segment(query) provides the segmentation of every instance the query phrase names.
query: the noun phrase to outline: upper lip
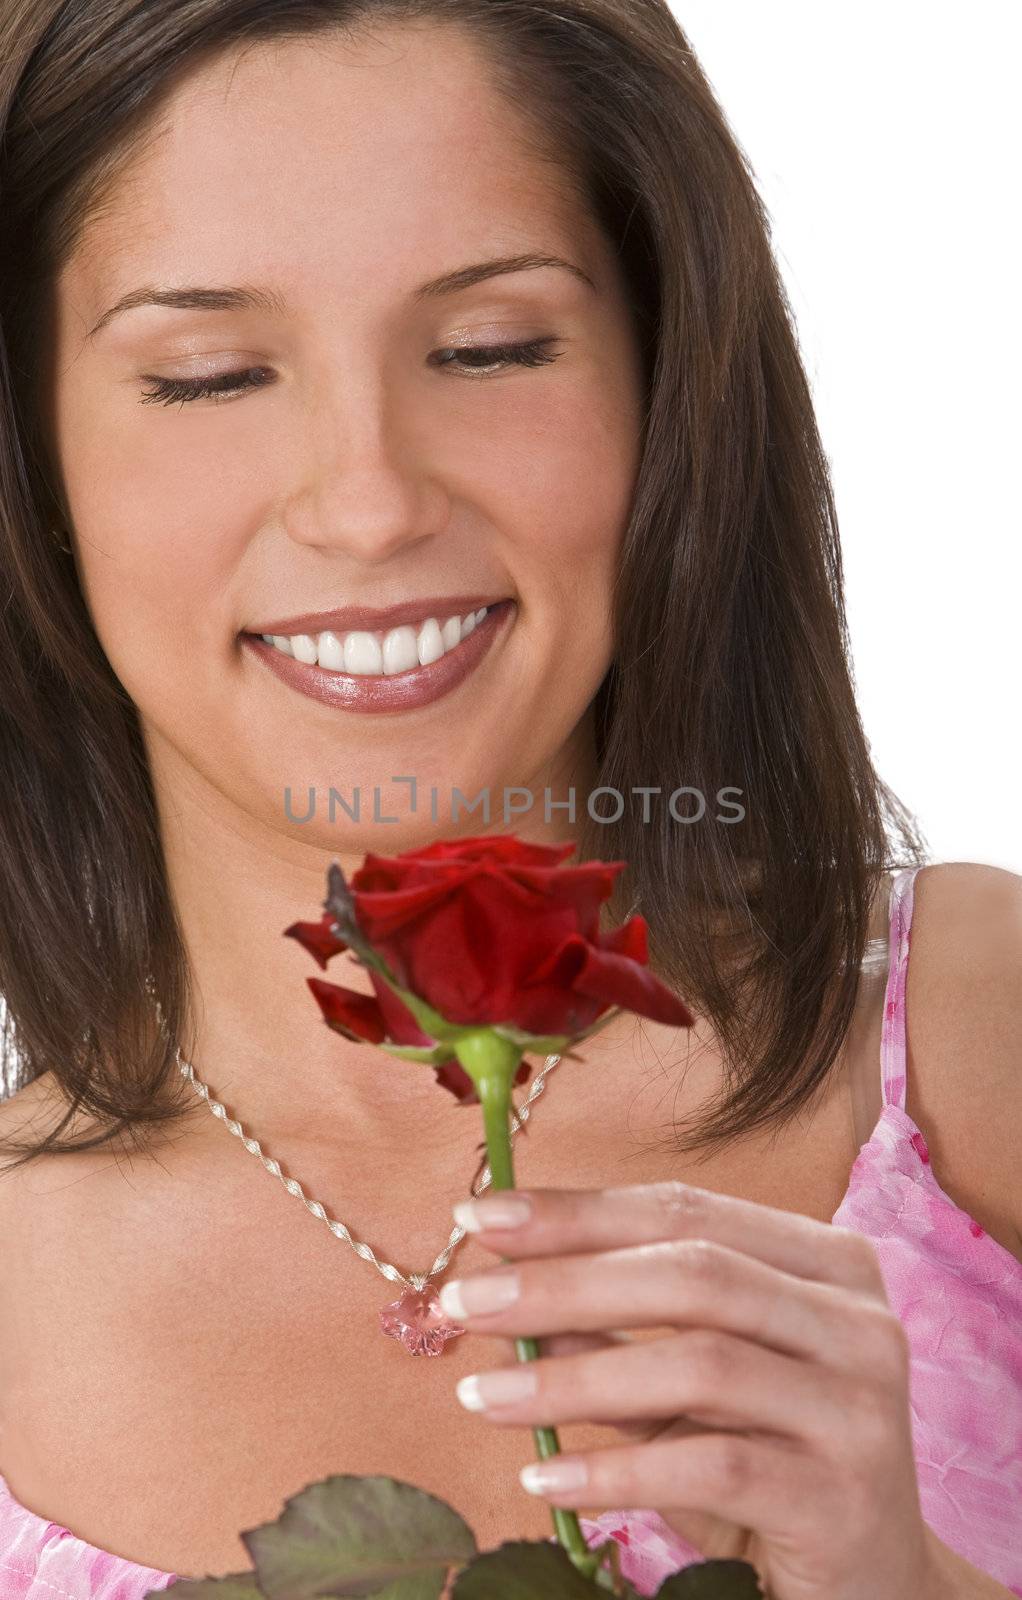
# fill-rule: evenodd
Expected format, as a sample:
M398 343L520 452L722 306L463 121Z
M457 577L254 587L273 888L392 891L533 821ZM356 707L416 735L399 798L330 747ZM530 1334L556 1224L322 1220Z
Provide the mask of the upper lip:
M325 611L306 613L254 623L243 632L293 637L301 634L314 635L327 631L342 632L358 630L371 631L384 631L406 624L423 622L432 616L441 621L455 615L461 617L484 606L495 604L504 598L477 594L461 594L414 599L384 608L354 606Z

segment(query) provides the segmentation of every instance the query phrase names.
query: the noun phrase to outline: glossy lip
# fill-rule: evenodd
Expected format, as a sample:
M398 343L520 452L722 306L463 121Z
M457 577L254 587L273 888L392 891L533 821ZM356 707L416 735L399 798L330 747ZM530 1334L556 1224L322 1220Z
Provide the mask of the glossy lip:
M492 595L464 594L410 600L389 607L379 608L351 606L252 624L243 631L247 634L295 637L301 634L316 635L327 630L340 634L356 630L384 631L406 624L422 624L432 616L441 624L455 614L460 618L485 606L496 605L501 598Z
M335 708L362 713L398 712L415 709L442 698L463 681L479 664L516 610L513 600L500 601L459 645L435 662L391 676L354 675L302 663L252 633L241 634L241 643L284 683L308 697Z

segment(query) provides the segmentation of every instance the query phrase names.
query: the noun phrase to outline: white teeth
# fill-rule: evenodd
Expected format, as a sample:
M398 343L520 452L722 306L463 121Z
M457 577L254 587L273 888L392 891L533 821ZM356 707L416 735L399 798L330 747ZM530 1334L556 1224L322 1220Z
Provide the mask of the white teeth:
M291 642L294 658L306 664L317 664L317 641L312 635L299 635L292 637Z
M344 651L343 638L332 632L326 631L318 635L317 641L318 651L318 661L320 666L331 670L344 671Z
M419 664L416 630L408 624L388 631L382 645L383 671L385 675L392 675L410 670Z
M346 673L354 675L383 675L383 663L381 643L372 632L357 631L346 635L344 646L344 669Z
M436 617L430 618L420 628L418 636L418 657L421 665L428 665L437 660L444 654L444 643Z
M326 630L316 636L305 634L290 637L262 634L264 641L301 662L352 675L396 675L435 662L470 635L488 613L485 606L460 618L456 615L447 617L441 624L437 617L430 617L417 629L409 624L389 629L386 633L357 630L344 634Z

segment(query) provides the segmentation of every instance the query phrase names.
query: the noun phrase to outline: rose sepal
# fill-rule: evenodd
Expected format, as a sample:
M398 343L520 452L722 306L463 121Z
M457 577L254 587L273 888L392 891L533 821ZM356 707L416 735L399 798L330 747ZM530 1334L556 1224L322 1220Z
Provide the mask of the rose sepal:
M424 1063L437 1067L444 1065L454 1057L454 1052L449 1044L438 1045L431 1049L423 1047L397 1045L382 1042L374 1047L401 1059Z
M624 1008L617 1006L605 1013L584 1030L571 1034L539 1036L528 1033L510 1024L491 1024L492 1031L519 1047L521 1052L545 1055L552 1054L565 1055L572 1059L582 1059L571 1055L571 1048L596 1034L612 1020L623 1013Z
M438 1041L445 1040L453 1042L460 1032L471 1025L450 1023L438 1012L412 991L402 987L384 959L366 944L360 954L358 964L372 968L407 1009L422 1031ZM449 1059L449 1053L444 1059Z
M410 1013L423 1032L438 1042L448 1042L452 1048L458 1038L470 1025L449 1022L418 996L399 985L382 960L378 966L379 975ZM450 1058L451 1050L448 1050L445 1060Z

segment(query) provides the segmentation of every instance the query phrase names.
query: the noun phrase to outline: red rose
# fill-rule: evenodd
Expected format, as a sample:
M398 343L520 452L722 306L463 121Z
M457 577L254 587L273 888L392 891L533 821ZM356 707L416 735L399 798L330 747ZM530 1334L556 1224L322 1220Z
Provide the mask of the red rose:
M567 867L560 864L575 848L571 842L554 846L527 843L507 834L437 842L390 858L369 853L351 880L349 894L359 937L386 962L396 981L452 1024L509 1024L531 1035L579 1037L611 1006L686 1028L695 1020L687 1007L647 970L647 924L640 914L605 935L599 929L599 912L625 862L593 862ZM375 998L315 979L308 980L328 1022L352 1038L426 1046L433 1044L383 978L370 968ZM349 925L348 938L329 909L319 923L297 923L286 929L325 967L330 957L354 945L355 930ZM470 1078L453 1059L441 1069L441 1080L464 1101L476 1099ZM528 1078L529 1068L523 1063L515 1082Z

